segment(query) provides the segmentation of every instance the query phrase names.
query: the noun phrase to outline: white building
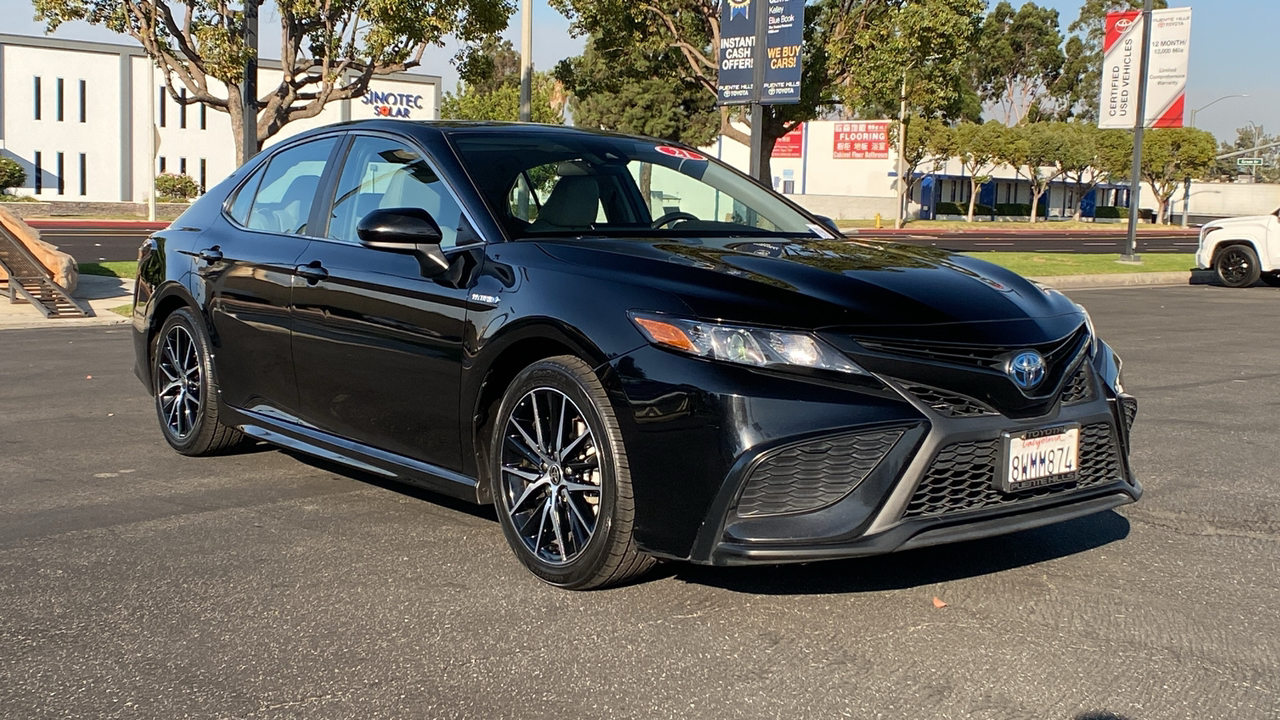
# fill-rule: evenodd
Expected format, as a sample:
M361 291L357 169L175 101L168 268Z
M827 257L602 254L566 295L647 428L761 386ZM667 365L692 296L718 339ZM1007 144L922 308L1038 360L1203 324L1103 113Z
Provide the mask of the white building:
M181 105L168 96L161 73L154 71L141 47L0 34L0 155L17 160L27 173L27 185L15 192L51 201L146 202L154 175L163 172L187 174L203 187L212 186L235 169L235 147L228 114L196 105ZM374 79L365 98L331 103L315 118L289 123L268 145L305 130L334 122L377 116L437 119L441 96L440 77L414 73L399 73ZM258 83L261 92L279 82L281 74L279 62L261 60ZM159 142L154 165L148 160L148 92L155 94L154 124Z

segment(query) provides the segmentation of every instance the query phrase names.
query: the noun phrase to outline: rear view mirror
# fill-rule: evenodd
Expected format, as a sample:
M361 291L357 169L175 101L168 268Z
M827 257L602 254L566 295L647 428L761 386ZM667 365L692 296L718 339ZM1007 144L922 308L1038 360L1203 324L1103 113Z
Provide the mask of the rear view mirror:
M418 259L424 277L431 277L442 273L449 268L449 262L439 247L443 236L438 225L427 211L419 208L384 208L373 210L361 219L357 226L357 233L362 245L373 249L410 254Z

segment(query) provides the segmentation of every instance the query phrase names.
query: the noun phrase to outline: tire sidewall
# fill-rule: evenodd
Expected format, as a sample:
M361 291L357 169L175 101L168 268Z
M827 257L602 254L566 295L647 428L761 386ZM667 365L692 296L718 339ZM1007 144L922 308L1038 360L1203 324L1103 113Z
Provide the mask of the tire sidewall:
M544 360L529 366L516 377L506 391L500 404L490 441L488 477L499 522L509 545L528 569L543 580L557 586L569 588L579 586L592 578L610 551L616 520L618 476L620 469L621 438L612 436L601 412L613 412L606 405L603 409L573 369L555 360ZM551 388L564 393L580 410L596 441L601 473L601 496L596 528L584 551L567 565L556 566L545 563L527 548L510 520L506 490L502 475L502 446L508 421L515 406L531 391L540 388Z
M170 314L165 320L156 336L152 352L152 379L157 385L153 394L153 403L162 434L168 444L179 453L189 454L207 442L210 426L209 418L215 411L214 405L217 401L212 381L211 364L207 340L201 327L189 309L181 308ZM194 429L184 438L178 439L170 433L163 411L158 385L162 376L160 361L163 343L170 330L177 325L184 327L194 342L198 351L201 368L200 388L202 400L201 411L196 419Z

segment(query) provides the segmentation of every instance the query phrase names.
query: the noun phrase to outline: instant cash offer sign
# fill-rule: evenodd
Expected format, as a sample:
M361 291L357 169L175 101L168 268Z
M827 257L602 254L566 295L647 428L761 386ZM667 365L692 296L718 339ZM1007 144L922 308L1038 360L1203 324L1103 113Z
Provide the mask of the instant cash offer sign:
M1191 28L1191 8L1177 8L1152 12L1151 44L1145 122L1146 127L1166 128L1183 126ZM1136 123L1139 79L1142 75L1142 49L1143 21L1141 11L1108 14L1104 50L1099 127L1113 129L1132 129Z
M802 69L801 50L803 40L804 0L721 0L721 37L718 52L718 104L779 104L799 102ZM757 89L756 63L763 65L763 81ZM757 42L762 34L764 42Z

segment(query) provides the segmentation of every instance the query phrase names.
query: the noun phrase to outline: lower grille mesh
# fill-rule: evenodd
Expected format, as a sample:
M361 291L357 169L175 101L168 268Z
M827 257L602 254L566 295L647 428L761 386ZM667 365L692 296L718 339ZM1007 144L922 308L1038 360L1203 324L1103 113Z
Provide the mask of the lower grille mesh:
M947 446L940 451L908 505L904 518L937 516L1015 503L1102 484L1121 478L1119 458L1111 426L1105 422L1086 426L1081 429L1079 456L1080 469L1077 482L1038 488L1014 494L1002 493L995 485L998 459L1001 451L1001 440L957 443Z
M968 417L993 416L999 413L977 400L960 394L920 385L905 385L905 389L920 400L945 417Z
M833 504L851 492L879 463L903 435L903 430L886 431L829 438L781 450L766 457L751 473L739 501L737 514L742 517L757 517L811 511Z
M1129 445L1132 434L1132 430L1138 411L1138 403L1136 398L1126 395L1122 395L1119 400L1124 415L1125 427L1126 449L1129 449Z

